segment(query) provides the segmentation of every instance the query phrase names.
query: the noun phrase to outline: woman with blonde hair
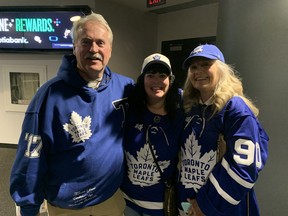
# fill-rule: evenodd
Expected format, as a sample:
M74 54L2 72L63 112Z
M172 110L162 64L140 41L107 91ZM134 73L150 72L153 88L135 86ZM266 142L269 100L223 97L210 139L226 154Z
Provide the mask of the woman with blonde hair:
M267 147L269 138L261 126L257 118L259 111L250 99L244 95L241 79L237 75L233 67L225 63L224 55L215 45L205 44L197 47L193 50L183 63L183 67L189 71L183 91L183 105L186 115L184 130L181 140L181 150L178 191L180 216L187 214L195 216L210 215L216 216L231 215L235 216L250 215L260 215L257 202L253 188L260 171L264 168L268 153Z

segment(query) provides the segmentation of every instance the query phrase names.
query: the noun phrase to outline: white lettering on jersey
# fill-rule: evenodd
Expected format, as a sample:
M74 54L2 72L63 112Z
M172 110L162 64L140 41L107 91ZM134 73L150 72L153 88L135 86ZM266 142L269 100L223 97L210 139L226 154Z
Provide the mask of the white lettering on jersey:
M235 143L235 147L234 148L237 153L233 157L235 161L239 164L245 165L248 166L255 162L255 157L256 155L256 166L259 168L261 168L262 164L261 156L260 147L258 143L254 144L251 140L242 139L238 139ZM255 155L255 150L256 150L256 154Z
M29 158L39 158L40 156L40 152L43 146L41 138L39 135L35 135L27 133L25 135L25 140L28 141L27 148L25 152L25 156Z
M201 156L201 146L197 144L199 143L195 136L194 132L187 138L184 148L181 148L181 181L185 188L193 188L196 193L206 181L208 176L216 163L216 151L212 151L208 152Z
M260 169L262 166L262 162L261 151L259 143L256 143L256 167Z
M128 98L121 98L123 99L116 100L112 102L112 104L115 109L115 110L119 110L121 109L123 114L123 118L124 120L122 122L122 128L126 119L126 115L125 114L127 109L129 105L128 102Z
M128 171L128 176L131 181L134 185L146 186L150 186L159 183L160 179L161 179L160 172L159 172L155 163L148 144L145 144L137 153L137 158L133 158L135 157L129 153L130 152L125 151L127 161ZM170 164L170 161L164 160L166 161L158 161L158 163L162 171L167 168ZM155 150L153 149L156 158L157 158L157 154Z
M64 130L71 134L73 139L72 142L74 142L78 143L82 141L83 142L91 137L92 133L90 128L91 126L91 118L90 116L86 116L82 122L82 117L77 113L74 111L73 111L70 118L70 123L72 124L67 123L63 125Z

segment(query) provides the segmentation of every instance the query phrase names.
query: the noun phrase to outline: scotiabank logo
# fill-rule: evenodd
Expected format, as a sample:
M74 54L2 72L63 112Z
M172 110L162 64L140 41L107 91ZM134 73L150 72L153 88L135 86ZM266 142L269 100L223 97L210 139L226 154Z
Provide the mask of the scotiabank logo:
M13 44L27 44L30 42L24 37L19 38L5 37L1 37L0 39L0 43Z

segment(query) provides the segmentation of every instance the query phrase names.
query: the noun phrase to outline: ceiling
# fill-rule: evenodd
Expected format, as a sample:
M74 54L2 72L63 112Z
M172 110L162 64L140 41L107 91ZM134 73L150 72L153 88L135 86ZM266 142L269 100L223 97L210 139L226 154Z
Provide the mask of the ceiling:
M137 10L144 12L149 12L158 14L167 13L188 8L202 6L200 5L205 5L213 3L217 3L220 1L218 0L166 0L166 3L155 7L147 8L147 1L157 1L155 0L106 0L106 2L112 2Z

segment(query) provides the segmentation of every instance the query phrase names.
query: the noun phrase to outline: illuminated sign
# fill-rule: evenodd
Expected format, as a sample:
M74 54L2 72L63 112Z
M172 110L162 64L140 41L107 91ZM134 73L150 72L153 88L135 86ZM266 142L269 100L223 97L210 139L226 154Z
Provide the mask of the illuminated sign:
M89 7L83 6L77 8L72 6L70 7L50 7L52 8L44 7L32 7L34 8L26 7L0 7L0 52L4 52L9 51L13 52L28 51L48 51L65 50L71 52L73 49L72 39L70 34L73 23L71 19L76 16L82 16L89 13Z
M166 0L147 0L147 8L153 7L161 5L166 4Z

